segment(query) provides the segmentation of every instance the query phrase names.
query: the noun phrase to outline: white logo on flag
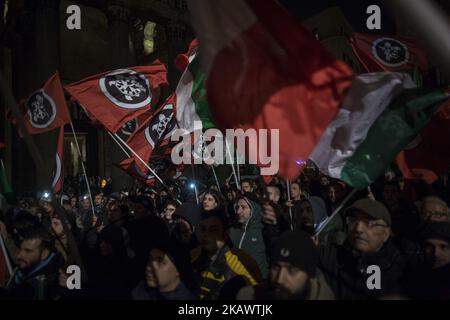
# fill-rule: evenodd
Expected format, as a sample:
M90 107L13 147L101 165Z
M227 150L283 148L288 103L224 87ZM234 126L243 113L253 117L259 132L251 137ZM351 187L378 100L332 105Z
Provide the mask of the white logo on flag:
M148 80L144 75L129 69L118 69L106 75L99 80L100 89L105 96L113 103L121 108L132 109L138 109L149 105L152 98Z
M409 61L409 52L407 46L401 42L397 40L392 38L388 38L384 37L377 40L373 42L372 47L372 52L374 56L378 61L384 65L391 67L397 67L401 66L405 64Z
M38 90L31 95L26 104L31 125L36 128L45 128L49 126L54 120L56 116L56 107L54 102L52 98L46 94L43 90Z

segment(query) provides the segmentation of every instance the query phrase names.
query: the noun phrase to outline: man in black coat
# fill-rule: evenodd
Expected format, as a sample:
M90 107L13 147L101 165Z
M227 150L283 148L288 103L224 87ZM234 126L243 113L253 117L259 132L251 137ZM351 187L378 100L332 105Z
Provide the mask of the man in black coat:
M345 211L347 226L348 226L347 239L343 245L320 246L320 265L337 299L376 299L388 294L398 294L403 292L399 283L407 264L406 256L391 242L391 218L389 212L383 204L377 201L369 199L363 199L357 201Z

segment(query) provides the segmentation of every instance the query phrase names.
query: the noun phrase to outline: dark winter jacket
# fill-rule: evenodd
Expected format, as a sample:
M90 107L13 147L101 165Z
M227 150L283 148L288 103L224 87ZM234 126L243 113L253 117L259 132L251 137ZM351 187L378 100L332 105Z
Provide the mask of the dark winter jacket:
M400 279L404 272L407 263L404 255L389 239L379 251L374 253L362 254L355 251L347 241L342 245L338 245L334 244L320 247L320 267L324 273L326 279L338 300L343 299L353 300L362 299L374 299L390 293L403 293L400 283ZM368 278L374 274L373 271L368 272L368 266L375 265L380 268L381 289L368 289L367 282Z
M262 232L263 231L262 214L262 210L259 204L247 198L245 198L251 209L251 216L245 225L237 224L234 227L230 228L230 236L231 240L236 247L242 250L252 257L257 263L263 277L265 278L268 273L268 266L265 243Z
M29 270L18 270L15 274L13 279L8 289L7 297L14 299L23 299L28 300L41 298L44 299L54 299L58 294L58 285L59 269L63 267L64 263L64 258L58 251L50 252L48 257L38 265ZM43 291L39 289L40 283L39 279L43 279L44 286L43 287Z

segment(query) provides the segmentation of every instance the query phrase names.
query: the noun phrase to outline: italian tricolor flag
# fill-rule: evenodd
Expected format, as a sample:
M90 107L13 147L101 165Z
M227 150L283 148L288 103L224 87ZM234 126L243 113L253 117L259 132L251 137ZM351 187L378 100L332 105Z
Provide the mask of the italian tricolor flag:
M344 181L355 188L364 188L371 184L379 177L405 146L415 138L441 104L448 98L448 94L443 90L417 89L409 75L397 73L371 73L358 76L353 83L339 112L325 132L310 158L317 165L321 171L330 176Z
M208 129L216 127L210 117L206 94L206 90L204 84L205 75L201 67L201 63L199 57L198 42L194 38L186 54L181 54L177 57L178 65L182 64L181 61L187 65L178 67L185 69L180 79L175 92L176 102L176 116L179 127L193 133L196 130ZM195 122L200 123L200 127L194 127Z

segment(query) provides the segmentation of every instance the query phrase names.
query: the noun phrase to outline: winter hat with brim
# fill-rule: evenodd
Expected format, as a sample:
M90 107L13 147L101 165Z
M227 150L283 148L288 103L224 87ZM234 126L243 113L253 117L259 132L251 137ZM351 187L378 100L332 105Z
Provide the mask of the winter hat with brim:
M318 262L318 251L309 234L302 231L287 231L274 240L271 247L271 263L284 262L288 263L297 268L307 273L309 277L314 278L316 275L316 270Z
M363 212L375 219L382 219L389 226L391 226L391 216L388 210L385 205L378 201L370 199L362 199L352 203L354 204L345 210L345 216L351 215L358 210Z

